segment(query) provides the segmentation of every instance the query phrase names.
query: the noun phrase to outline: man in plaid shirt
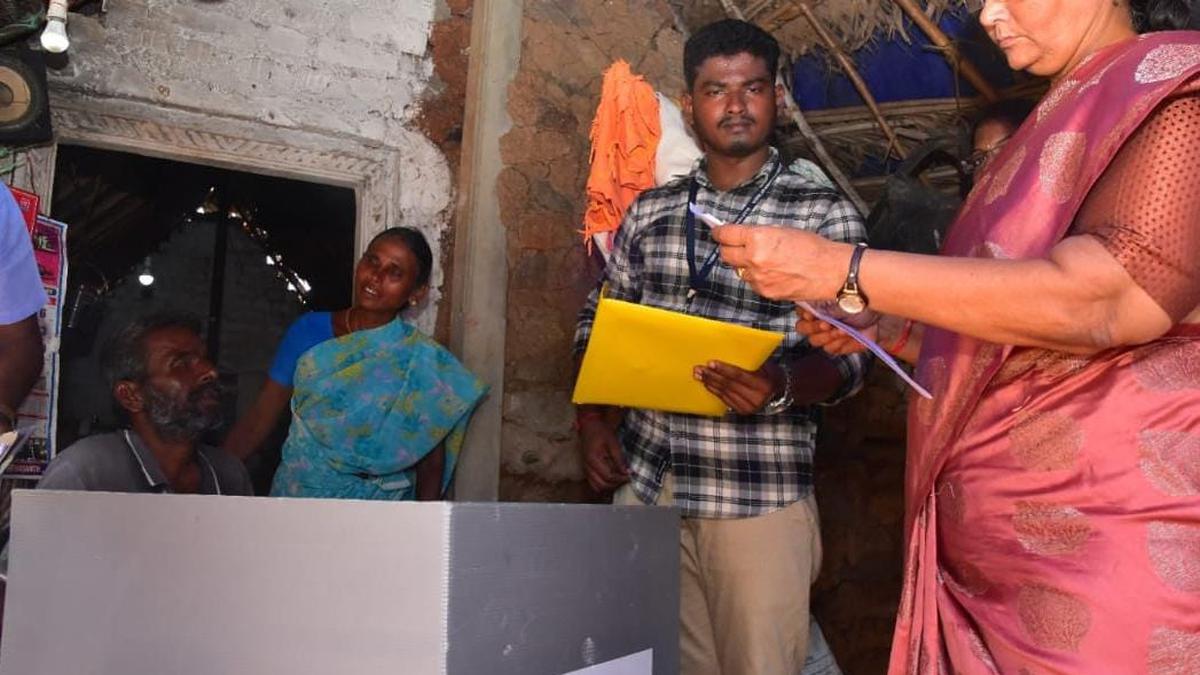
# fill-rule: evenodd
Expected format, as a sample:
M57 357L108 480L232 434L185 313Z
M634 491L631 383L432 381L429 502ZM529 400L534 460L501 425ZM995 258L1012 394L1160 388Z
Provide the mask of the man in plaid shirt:
M716 361L696 365L693 375L728 406L729 414L718 418L583 405L577 412L587 478L596 491L616 490L614 504L673 504L681 508L681 673L800 674L807 650L809 588L821 563L819 527L812 491L812 459L817 429L815 405L830 405L854 393L861 385L867 361L863 353L833 358L811 348L795 330L795 306L760 297L730 269L719 263L710 230L701 219L687 218L689 200L725 223L768 224L803 228L844 243L865 240L865 229L855 208L837 191L819 184L782 165L778 152L768 144L782 90L773 84L780 48L771 36L749 23L726 19L701 29L685 45L684 66L688 88L682 106L706 152L689 176L641 194L626 214L603 280L610 297L786 334L781 349L755 373ZM577 357L586 349L599 295L599 284L582 310L575 339Z

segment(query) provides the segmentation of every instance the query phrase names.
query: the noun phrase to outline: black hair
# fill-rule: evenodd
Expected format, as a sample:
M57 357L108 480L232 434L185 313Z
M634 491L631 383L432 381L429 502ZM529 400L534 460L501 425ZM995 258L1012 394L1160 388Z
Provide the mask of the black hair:
M1192 29L1200 29L1200 3L1196 0L1131 0L1130 4L1135 27L1139 33Z
M779 64L780 50L778 42L768 33L759 27L744 21L733 19L726 19L705 25L689 38L684 47L684 76L689 90L693 89L700 66L708 59L717 56L732 56L743 53L747 53L764 61L773 79Z
M413 228L398 226L386 229L373 237L370 244L385 238L392 238L399 239L410 251L417 260L419 267L417 278L417 286L423 286L428 283L432 271L433 257L431 249L424 235L419 231Z
M994 121L1003 123L1014 131L1020 127L1025 120L1032 112L1036 105L1036 101L1024 98L1011 98L997 101L985 107L974 117L972 125L972 132L985 122Z
M108 338L101 352L101 364L103 374L111 392L118 382L125 380L140 382L144 381L148 373L148 360L145 348L145 340L152 333L165 328L183 328L201 335L201 322L191 314L164 311L146 315L135 319L118 330Z

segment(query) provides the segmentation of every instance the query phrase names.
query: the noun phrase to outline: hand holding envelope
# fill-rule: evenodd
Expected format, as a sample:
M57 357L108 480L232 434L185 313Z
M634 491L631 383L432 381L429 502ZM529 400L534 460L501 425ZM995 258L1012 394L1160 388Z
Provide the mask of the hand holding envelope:
M743 415L757 414L763 411L773 399L781 395L783 388L791 385L790 377L784 373L783 367L775 361L769 359L756 370L750 371L719 361L712 361L702 366L696 366L694 372L696 379L702 383L708 391L718 397L727 407L727 412Z
M781 334L607 298L601 298L572 399L576 404L602 404L722 417L727 412L727 405L695 378L693 369L699 364L721 361L747 371L757 371L782 342ZM706 369L720 376L720 370L710 366Z

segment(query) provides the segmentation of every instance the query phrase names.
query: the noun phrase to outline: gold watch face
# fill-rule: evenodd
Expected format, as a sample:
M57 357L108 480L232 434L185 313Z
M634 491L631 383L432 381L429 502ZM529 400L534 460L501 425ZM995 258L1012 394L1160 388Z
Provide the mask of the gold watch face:
M866 308L867 304L866 300L861 294L855 293L841 293L837 298L837 306L844 312L851 315L862 313Z

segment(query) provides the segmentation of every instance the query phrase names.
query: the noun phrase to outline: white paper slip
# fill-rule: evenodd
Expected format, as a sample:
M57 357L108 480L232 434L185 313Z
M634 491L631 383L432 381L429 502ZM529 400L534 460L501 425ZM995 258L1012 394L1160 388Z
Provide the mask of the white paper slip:
M808 302L800 302L796 304L823 321L829 323L845 333L861 344L865 346L899 376L921 396L928 399L933 399L932 394L909 375L907 371L885 350L881 346L853 327L817 309Z
M568 673L563 675L653 675L653 649L648 650Z
M698 218L699 218L711 227L722 226L724 223L712 215L705 212L695 204L689 204L690 211Z

